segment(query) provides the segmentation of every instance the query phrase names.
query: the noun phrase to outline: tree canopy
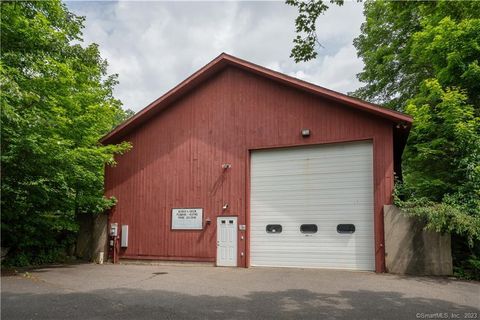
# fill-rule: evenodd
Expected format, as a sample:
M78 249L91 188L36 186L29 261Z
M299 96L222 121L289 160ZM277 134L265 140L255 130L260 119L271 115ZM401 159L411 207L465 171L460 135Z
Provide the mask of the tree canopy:
M318 40L316 30L316 22L320 15L329 9L327 2L323 0L310 0L306 1L298 0L286 0L286 4L296 7L298 10L298 15L295 21L296 32L297 34L293 41L294 45L291 52L291 56L297 63L301 61L308 61L316 58L318 54L316 50L316 47L321 45ZM343 5L344 0L330 0L329 4Z
M357 76L365 85L354 93L358 97L385 105L391 108L402 111L409 100L419 94L422 83L427 79L435 78L443 88L456 87L465 90L468 102L478 106L480 102L480 69L479 65L480 49L480 3L473 1L456 2L452 1L399 2L391 1L366 1L364 10L366 21L362 26L360 36L353 41L359 55L365 63L364 70Z
M103 172L105 164L114 165L114 155L127 151L130 146L126 143L104 146L97 141L127 116L119 101L113 97L112 90L117 82L116 75L107 75L107 62L101 58L97 44L82 45L82 32L84 18L73 14L59 1L10 2L1 1L1 24L2 40L0 73L1 89L1 148L2 198L1 202L2 218L2 246L10 248L16 264L47 262L72 243L74 234L77 229L76 216L81 213L100 213L114 204L115 199L106 199L103 195Z
M364 9L366 21L362 26L362 34L353 42L365 64L364 69L359 75L359 79L367 84L353 94L360 97L411 114L415 119L403 157L404 182L397 185L398 204L408 209L411 213L425 218L433 230L450 232L463 237L477 252L480 238L480 71L479 67L480 51L480 2L453 2L449 1L419 2L366 1Z
M442 232L446 231L458 236L455 245L464 241L469 244L470 255L467 260L470 268L475 269L476 277L480 278L480 70L480 1L374 1L366 0L364 4L365 21L361 27L361 33L354 41L358 56L364 61L364 69L357 76L364 85L352 94L358 97L411 115L415 118L402 161L404 181L396 184L397 204L407 209L412 214L426 219L430 228ZM327 10L324 1L286 1L299 8L299 17L296 21L298 35L294 42L292 55L296 61L305 61L316 57L316 37L314 25L319 16L318 12ZM305 23L308 27L302 28Z

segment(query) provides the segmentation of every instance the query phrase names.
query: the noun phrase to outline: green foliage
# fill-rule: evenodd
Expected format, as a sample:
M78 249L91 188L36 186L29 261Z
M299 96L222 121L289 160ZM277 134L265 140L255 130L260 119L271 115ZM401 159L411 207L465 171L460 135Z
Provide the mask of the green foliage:
M1 103L2 225L2 246L11 248L12 258L20 264L53 260L59 253L72 245L78 226L76 218L79 213L99 213L115 204L115 199L106 199L103 195L103 172L105 164L115 165L114 155L123 153L131 147L125 143L103 146L98 143L99 139L127 116L121 108L121 103L112 96L112 89L117 82L116 75L106 75L107 62L100 57L97 45L80 46L84 18L70 13L61 2L57 1L1 2L1 15L2 45L0 70L1 92Z
M404 111L414 117L414 122L403 157L404 182L396 185L396 203L412 215L425 220L429 229L452 233L455 244L454 257L457 273L463 277L479 277L479 271L475 262L479 255L480 227L480 95L480 75L478 66L480 55L480 2L408 2L366 1L365 7L366 22L362 25L362 34L353 42L366 66L358 78L367 84L355 92L357 96L375 102L382 103L397 110Z
M433 201L441 201L444 196L460 193L465 195L469 194L468 201L480 201L480 120L475 114L473 106L468 104L466 94L456 89L443 90L437 80L426 80L416 98L410 100L405 110L415 118L415 120L404 155L405 159L404 179L408 189L409 195L421 198L425 197Z
M480 269L477 264L480 253L480 118L476 117L473 106L468 104L466 94L456 89L443 90L438 80L426 80L416 98L410 100L406 110L415 120L404 155L404 182L396 185L396 203L411 215L425 220L427 229L454 234L452 238L456 243L453 249L456 274L464 278L480 279ZM463 246L457 242L464 242L468 245Z
M452 239L452 249L453 267L454 275L466 279L473 279L480 280L480 242L476 241L473 246L468 244L468 241L463 237L453 233L451 237Z
M365 23L361 27L362 34L353 41L359 55L364 61L364 70L357 76L365 85L353 93L360 98L411 114L415 119L403 157L403 182L396 185L396 203L405 208L413 215L426 220L428 228L442 232L451 232L454 240L454 260L457 272L465 277L480 278L478 258L480 254L480 45L480 1L401 1L367 0L364 4ZM294 0L301 16L297 20L297 33L306 32L308 37L292 50L292 56L298 61L314 58L315 21L326 8L322 1L301 6Z
M365 68L358 78L367 84L355 92L357 96L375 102L383 103L397 110L404 111L414 117L414 122L403 157L404 182L397 185L397 204L414 216L425 219L430 230L453 233L455 241L465 241L469 246L458 246L469 251L466 256L460 251L453 251L457 255L456 266L474 277L478 272L472 262L478 254L478 244L480 236L480 76L478 64L480 56L480 2L406 2L366 1L365 6L366 21L362 26L362 33L355 41L359 56L365 61Z
M316 22L319 16L325 12L329 7L324 0L308 0L304 1L300 0L286 0L286 4L296 7L299 13L295 21L296 31L297 35L293 41L294 45L290 57L294 58L295 62L307 61L317 58L317 53L315 49L317 44L321 46L316 33ZM330 3L343 6L344 0L329 0Z
M61 263L71 261L71 258L67 257L66 252L66 242L62 243L57 243L54 247L50 248L41 249L33 250L26 250L18 252L14 255L10 255L7 260L2 263L2 266L7 267L23 267L33 265L42 265L54 263ZM72 236L71 242L73 246L74 240Z
M465 91L469 102L477 108L480 102L480 70L479 66L480 50L480 1L425 1L421 2L409 1L382 1L366 1L364 11L367 21L361 26L362 34L353 41L359 55L365 63L364 69L357 77L367 84L355 92L355 96L374 102L380 103L400 111L404 110L408 100L417 96L424 80L435 78L443 88L458 87Z
M460 266L456 268L455 272L456 272L458 276L469 279L480 279L480 259L476 254L472 255L467 259L465 264Z
M427 229L436 231L442 233L454 233L463 236L470 246L474 246L475 242L480 240L480 215L471 213L465 209L468 205L463 198L459 197L459 195L453 196L446 195L441 202L434 202L425 198L415 198L413 197L406 201L396 198L396 204L402 207L412 216L425 220Z

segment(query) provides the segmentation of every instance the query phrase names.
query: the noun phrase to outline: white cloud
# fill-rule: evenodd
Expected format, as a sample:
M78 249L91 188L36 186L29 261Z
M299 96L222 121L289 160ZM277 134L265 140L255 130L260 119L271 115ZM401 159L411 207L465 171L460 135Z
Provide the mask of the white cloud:
M347 93L352 91L359 87L361 83L353 76L362 69L363 65L356 55L356 50L351 44L340 48L335 54L326 56L316 64L314 68L309 68L305 70L299 70L291 74L292 75L299 78L328 88L337 91Z
M95 42L99 44L102 56L109 61L109 73L118 73L120 83L115 90L115 95L124 102L124 107L138 111L183 80L223 51L253 62L341 92L347 92L358 88L359 84L354 75L362 70L362 62L357 58L355 49L352 45L353 38L360 32L360 26L363 21L362 4L350 1L341 7L332 6L319 20L317 30L323 48L319 48L319 58L313 61L297 64L289 57L295 30L294 21L297 13L295 9L280 2L67 2L69 9L78 14L86 16L85 43Z

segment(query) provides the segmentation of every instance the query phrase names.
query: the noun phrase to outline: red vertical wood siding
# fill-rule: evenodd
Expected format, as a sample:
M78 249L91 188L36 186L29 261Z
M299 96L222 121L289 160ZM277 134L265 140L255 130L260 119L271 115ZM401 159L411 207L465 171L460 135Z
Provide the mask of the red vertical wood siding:
M391 203L391 193L393 185L393 143L392 122L384 119L275 82L235 67L228 67L165 109L124 138L134 144L131 151L117 158L118 166L106 168L106 196L116 196L118 202L109 220L130 226L129 247L119 253L122 258L132 258L215 261L216 251L216 217L222 215L238 215L238 224L247 224L247 231L238 231L238 266L248 266L248 236L249 170L249 150L261 148L353 141L369 139L373 141L374 163L374 209L376 261L376 272L384 272L383 221L383 205ZM187 231L171 230L171 208L198 207L204 209L204 220L208 218L213 222L200 231ZM300 137L301 128L311 129L311 136L307 138ZM225 171L221 167L223 163L232 163L232 168ZM225 211L221 210L224 203L229 203L229 208Z

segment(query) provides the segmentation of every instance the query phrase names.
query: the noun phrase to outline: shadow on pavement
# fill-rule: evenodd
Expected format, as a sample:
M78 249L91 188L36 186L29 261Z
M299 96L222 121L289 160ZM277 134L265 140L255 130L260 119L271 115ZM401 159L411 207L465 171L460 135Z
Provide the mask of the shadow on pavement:
M417 298L408 297L401 294L387 291L379 292L365 290L353 291L342 291L337 294L320 294L307 290L291 290L272 292L254 292L241 297L182 294L165 290L145 290L125 288L86 292L37 294L2 292L2 319L9 319L168 319L407 319L428 318L421 315L449 313L459 313L462 319L465 312L476 312L480 311L469 306L455 304L444 300Z
M71 268L78 265L91 264L90 262L84 261L77 261L65 263L50 264L44 265L35 266L21 267L1 267L1 277L10 276L16 276L22 273L29 272L34 272L39 273L46 272L50 269L62 269Z
M451 284L452 282L461 283L459 282L467 283L471 283L480 284L480 281L470 280L466 280L454 277L455 276L423 276L411 275L387 274L395 277L395 279L402 280L408 280L406 281L414 280L419 282L428 283L433 283L437 284L446 285Z

